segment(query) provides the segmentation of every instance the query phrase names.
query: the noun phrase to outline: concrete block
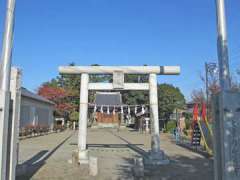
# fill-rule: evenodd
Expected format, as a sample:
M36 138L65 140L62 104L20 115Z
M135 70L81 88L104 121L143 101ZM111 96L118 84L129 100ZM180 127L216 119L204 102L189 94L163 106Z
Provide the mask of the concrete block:
M149 151L147 156L145 157L144 158L144 165L151 166L166 165L170 163L169 159L168 158L163 151L159 150L161 151L156 152L152 151Z
M77 150L73 152L72 155L72 160L69 161L69 164L71 161L71 164L78 164L79 163L78 160L78 151Z
M98 174L98 161L97 157L89 157L89 175L92 176L97 176Z
M88 150L84 150L86 151L78 151L78 162L80 165L84 165L89 164L89 157Z
M144 169L143 158L135 158L134 160L134 164L133 171L134 177L135 177L139 179L143 178L144 176Z

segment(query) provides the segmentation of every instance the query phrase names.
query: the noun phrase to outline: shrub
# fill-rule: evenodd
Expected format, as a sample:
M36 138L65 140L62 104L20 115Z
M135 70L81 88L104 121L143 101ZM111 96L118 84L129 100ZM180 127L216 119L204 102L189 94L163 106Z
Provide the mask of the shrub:
M191 129L192 119L192 114L190 113L186 113L184 114L186 127L187 130Z
M170 121L168 121L166 127L166 131L169 132L173 132L176 127L176 121L172 120Z
M71 113L69 118L70 118L71 121L78 121L79 117L79 112L75 111Z

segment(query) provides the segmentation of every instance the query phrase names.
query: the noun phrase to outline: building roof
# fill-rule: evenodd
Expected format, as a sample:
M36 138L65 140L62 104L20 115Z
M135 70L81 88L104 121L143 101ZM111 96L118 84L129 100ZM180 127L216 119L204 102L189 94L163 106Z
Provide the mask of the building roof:
M30 91L23 87L21 89L21 96L22 96L33 99L34 100L42 102L53 105L55 104L51 101L45 98Z
M98 105L110 105L112 106L117 105L121 105L122 103L122 98L120 92L97 92L96 95L95 104Z

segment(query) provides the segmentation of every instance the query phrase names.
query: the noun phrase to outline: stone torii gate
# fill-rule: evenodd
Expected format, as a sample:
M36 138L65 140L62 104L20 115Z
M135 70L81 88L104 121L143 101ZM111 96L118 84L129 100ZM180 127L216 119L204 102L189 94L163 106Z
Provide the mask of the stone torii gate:
M88 163L88 153L86 143L87 135L88 95L88 90L149 90L150 111L150 115L152 124L151 145L151 150L149 151L149 155L146 162L152 164L165 164L169 163L169 161L164 154L160 149L159 123L158 108L157 81L157 75L178 75L180 72L180 66L67 66L63 67L59 67L59 72L62 74L81 74L80 101L79 129L78 138L78 158L80 164ZM124 83L124 74L149 74L149 83ZM113 74L113 83L89 83L89 74Z

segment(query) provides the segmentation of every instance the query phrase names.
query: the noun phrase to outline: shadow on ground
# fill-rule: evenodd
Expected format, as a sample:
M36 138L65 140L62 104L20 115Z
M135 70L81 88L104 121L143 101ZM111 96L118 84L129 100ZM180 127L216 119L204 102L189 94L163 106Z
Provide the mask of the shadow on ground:
M195 153L197 153L205 157L206 158L211 158L212 156L207 153L202 147L194 147L189 143L183 143L179 144L176 144L179 146L191 151Z
M170 164L168 165L154 166L156 167L148 166L144 167L144 177L141 179L152 180L192 180L190 179L199 180L210 180L214 179L213 170L213 160L206 159L206 154L197 152L182 145L183 147L200 154L204 157L198 157L190 158L186 156L174 156L170 157ZM147 156L147 152L136 145L131 143L125 139L116 134L112 133L115 137L116 136L128 144L126 146L137 153L139 154L134 157L130 158L123 158L125 163L123 165L119 165L118 169L119 173L118 175L124 179L140 179L140 177L133 176L132 168L134 167L134 158L145 157Z
M51 151L45 150L43 150L39 152L30 159L21 164L20 163L17 167L17 174L16 179L19 180L27 180L32 178L35 173L45 164L47 159L63 145L67 140L71 138L72 135L71 135L66 138Z
M171 157L171 161L169 165L164 165L152 167L144 167L144 178L143 176L142 179L147 180L212 180L214 179L213 172L213 163L212 161L206 162L204 159L200 158L196 158L192 159L188 157ZM135 180L141 179L141 177L139 177L133 176L133 172L131 168L128 167L134 167L134 162L132 158L124 158L125 164L123 165L119 165L118 170L118 174L121 178L122 179L137 179Z
M176 145L186 149L193 152L201 155L205 157L206 158L210 158L213 156L211 155L210 155L202 145L198 146L194 146L192 145L190 140L184 139L182 142L176 143L176 140L173 138L171 138L170 142L174 143L172 144L176 144Z
M139 154L140 155L144 157L148 156L147 155L147 152L141 148L139 147L135 144L133 144L124 138L119 135L116 134L111 131L108 131L116 137L120 139L125 142L127 147L132 150Z

